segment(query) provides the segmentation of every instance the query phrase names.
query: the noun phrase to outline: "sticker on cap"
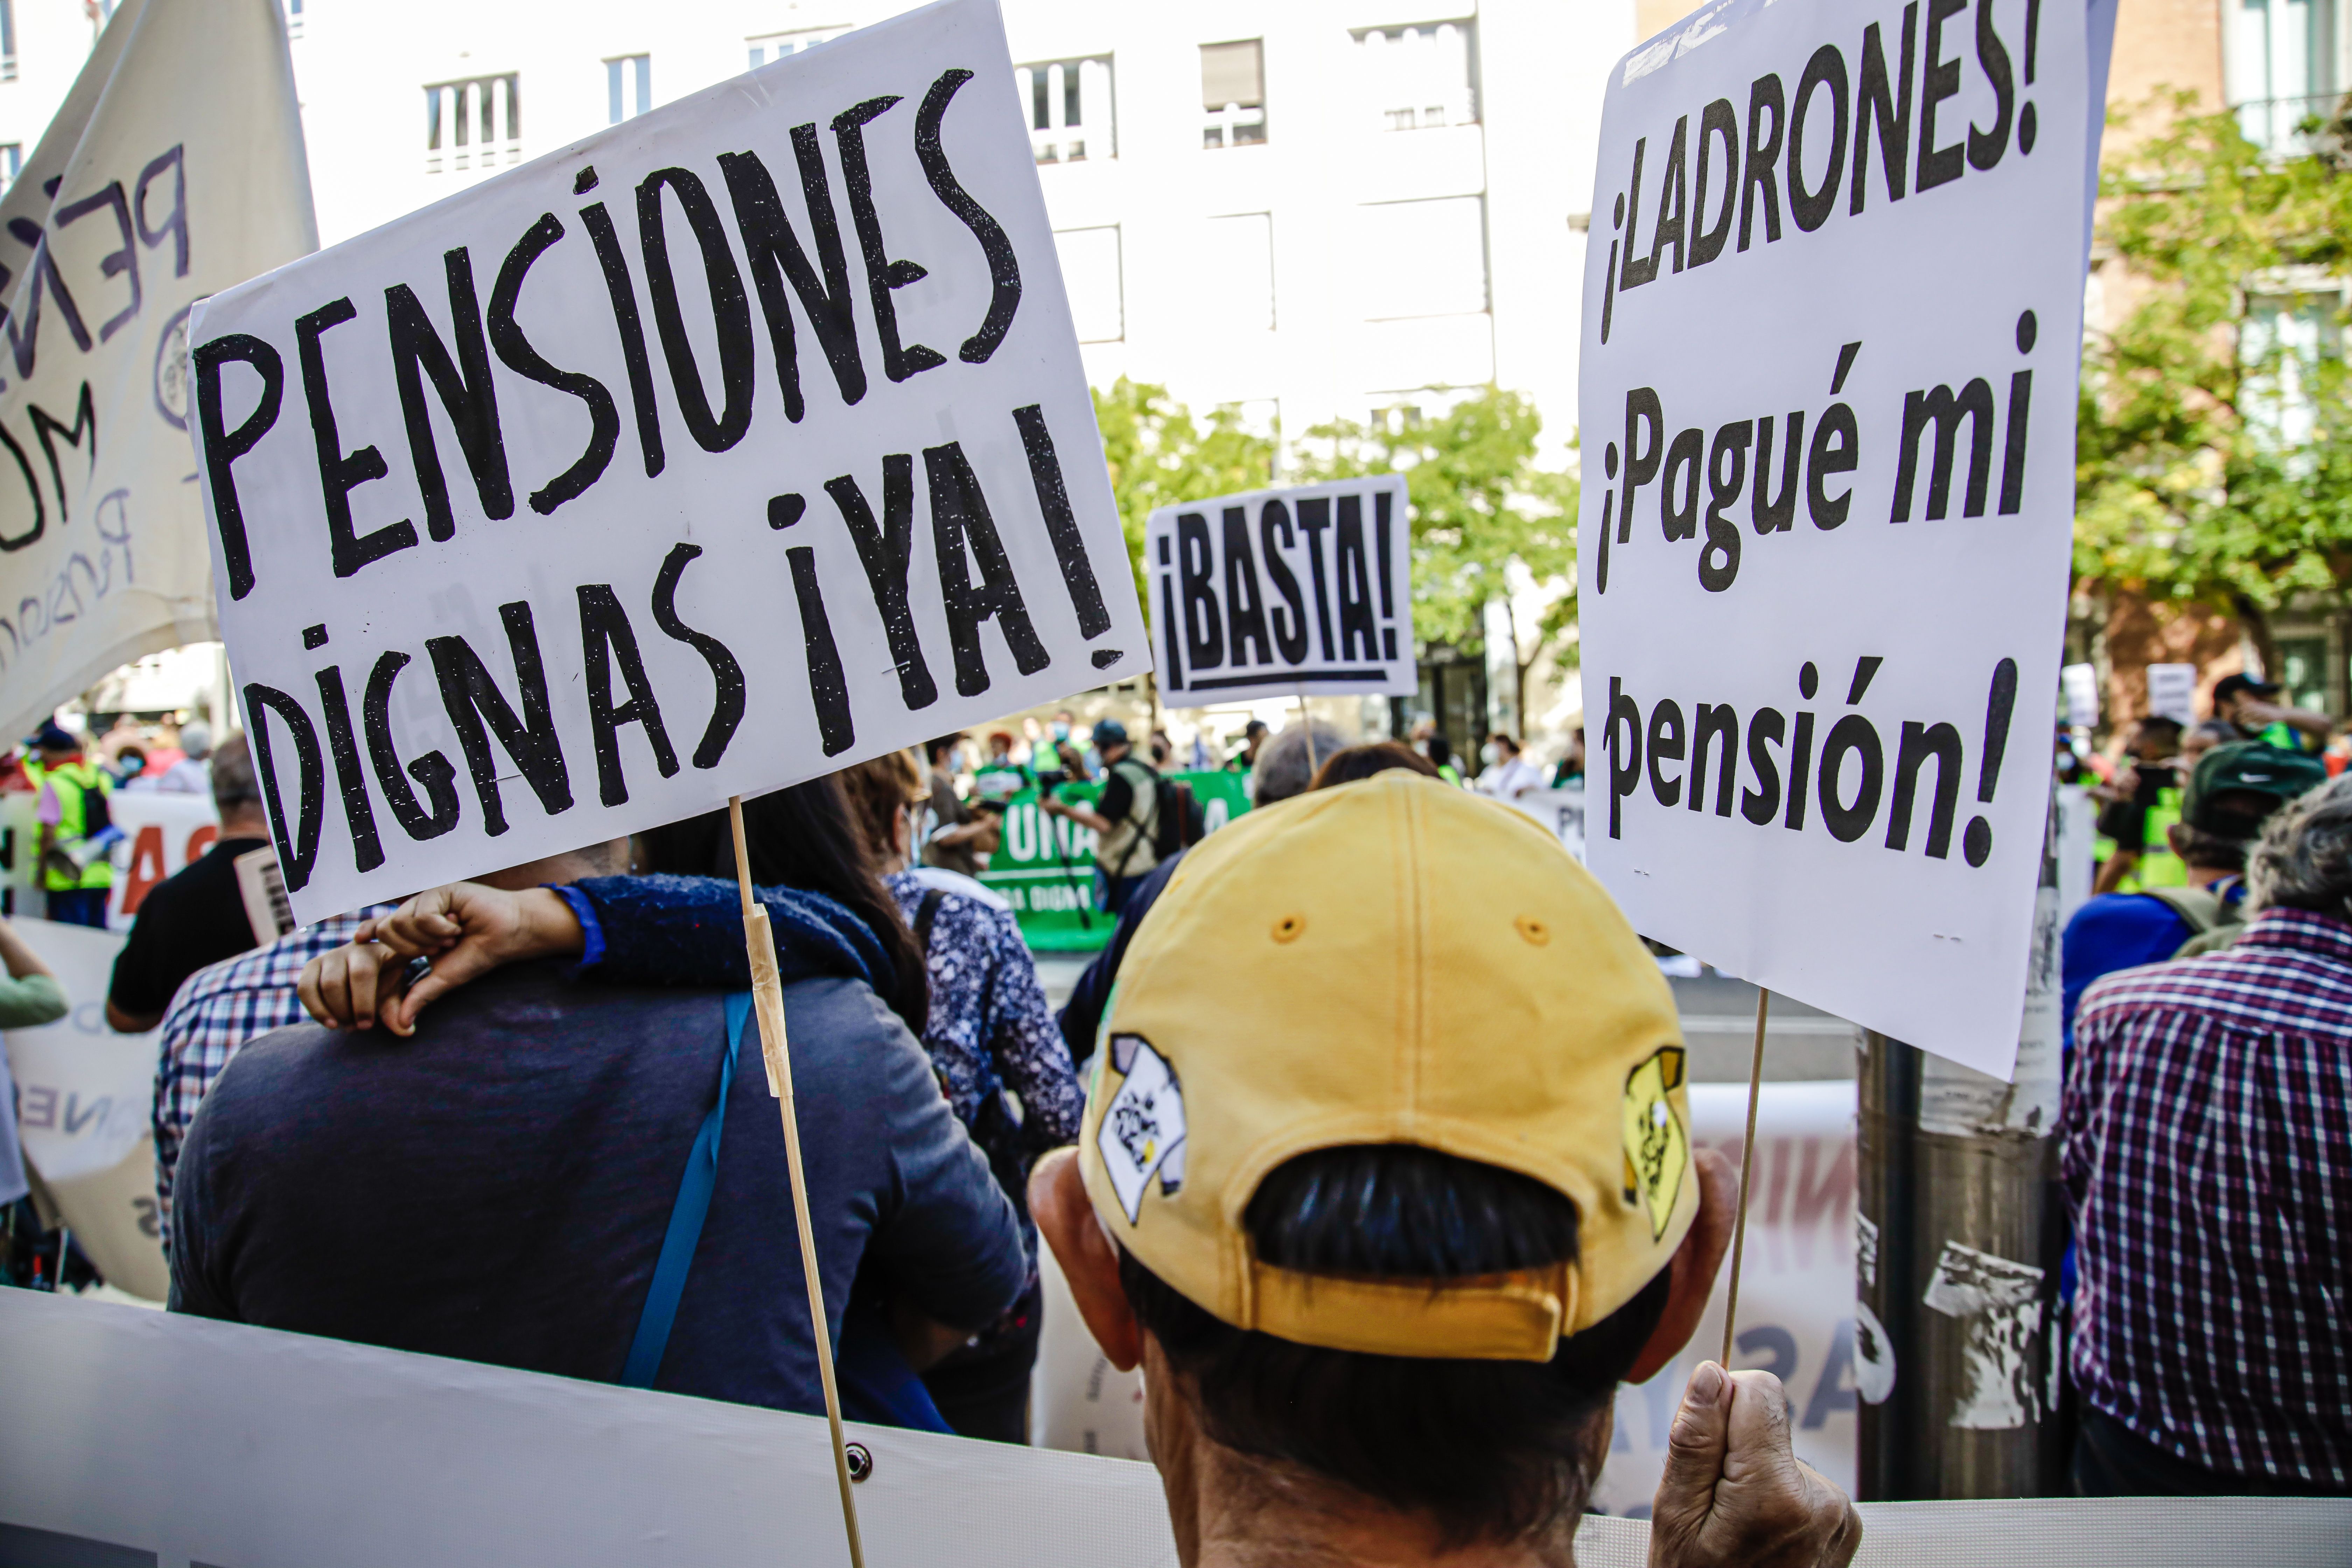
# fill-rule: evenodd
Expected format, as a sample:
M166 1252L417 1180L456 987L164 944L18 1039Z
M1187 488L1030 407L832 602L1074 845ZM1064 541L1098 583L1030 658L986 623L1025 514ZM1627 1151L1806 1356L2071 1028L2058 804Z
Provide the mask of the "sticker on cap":
M1687 1131L1670 1095L1684 1083L1685 1053L1680 1046L1664 1046L1628 1073L1622 1101L1624 1149L1624 1200L1645 1208L1654 1241L1662 1237L1672 1217L1692 1157Z
M1186 1121L1181 1087L1173 1069L1141 1036L1118 1034L1109 1041L1110 1065L1122 1075L1123 1083L1104 1110L1097 1143L1107 1173L1129 1223L1139 1222L1143 1195L1156 1175L1163 1195L1171 1195L1181 1186Z

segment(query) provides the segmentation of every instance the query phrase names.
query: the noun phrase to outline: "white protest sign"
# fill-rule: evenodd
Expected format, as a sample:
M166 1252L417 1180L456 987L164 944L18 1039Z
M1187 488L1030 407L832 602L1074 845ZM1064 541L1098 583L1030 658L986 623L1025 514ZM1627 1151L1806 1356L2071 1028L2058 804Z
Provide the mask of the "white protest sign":
M671 821L1149 668L1150 654L997 8L986 0L947 0L680 100L204 304L190 332L222 615L295 914L302 920Z
M316 248L300 121L278 0L124 0L107 25L62 106L0 202L0 732L13 739L112 668L162 649L215 636L210 571L186 434L185 325L192 301Z
M1990 0L1898 8L1879 0L1727 0L1627 58L1608 78L1585 288L1580 393L1588 468L1580 521L1580 607L1587 691L1606 690L1588 860L1643 934L1865 1026L2005 1077L2017 1043L2043 834L2073 515L2074 438L2090 173L2103 107L2104 50L2080 4Z
M14 922L19 935L55 972L73 1007L66 1017L45 1026L7 1031L5 1047L16 1089L16 1113L25 1157L104 1277L132 1293L161 1300L168 1289L156 1205L151 1118L159 1048L157 1034L117 1035L106 1024L105 1000L121 934L28 918Z
M2100 716L2099 682L2095 667L2086 663L2065 665L2062 670L2062 684L2067 710L2067 721L2071 726L2084 729L2096 728Z
M1503 801L1536 819L1559 837L1563 847L1580 863L1585 859L1586 792L1582 786L1525 790Z
M2186 663L2150 664L2147 669L2149 716L2172 719L2186 727L2195 723L2194 700L2198 680L2197 666Z
M1151 575L1160 685L1165 707L1182 708L1312 695L1408 695L1418 689L1411 598L1406 480L1391 475L1302 487L1266 489L1159 509L1147 520L1146 561Z

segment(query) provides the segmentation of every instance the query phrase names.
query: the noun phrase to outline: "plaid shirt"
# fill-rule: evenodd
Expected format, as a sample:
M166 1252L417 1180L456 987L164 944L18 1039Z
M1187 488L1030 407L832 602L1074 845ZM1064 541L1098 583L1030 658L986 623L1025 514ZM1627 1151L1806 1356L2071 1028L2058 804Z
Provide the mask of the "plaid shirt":
M199 970L180 985L161 1026L161 1050L152 1110L158 1206L163 1243L168 1252L174 1174L182 1145L201 1102L237 1049L250 1040L308 1018L295 987L306 963L350 942L363 920L390 912L399 905L389 902L323 921L247 953Z
M2344 1243L2352 1224L2352 922L2304 910L2266 910L2231 949L2207 957L2121 971L2091 987L2079 1012L2062 1118L2063 1173L2076 1225L2080 1277L2070 1366L2086 1400L2149 1441L2210 1470L2339 1492L2352 1488L2352 1263Z

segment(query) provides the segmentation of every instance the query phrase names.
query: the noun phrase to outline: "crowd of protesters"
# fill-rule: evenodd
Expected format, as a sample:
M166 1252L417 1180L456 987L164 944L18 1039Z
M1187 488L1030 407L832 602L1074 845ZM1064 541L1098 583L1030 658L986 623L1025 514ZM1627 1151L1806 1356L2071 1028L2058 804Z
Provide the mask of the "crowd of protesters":
M1608 1450L1612 1392L1673 1361L1697 1325L1730 1227L1728 1168L1709 1151L1637 1194L1618 1129L1633 1058L1677 1037L1672 995L1621 914L1547 833L1490 798L1582 782L1582 732L1548 769L1496 733L1469 784L1442 734L1361 745L1322 721L1251 727L1221 763L1246 773L1253 810L1208 837L1170 738L1060 715L1032 735L950 736L744 803L742 844L780 966L827 1328L811 1334L775 1104L758 1068L732 830L723 811L339 916L282 936L255 931L236 868L270 841L246 739L187 728L131 765L50 724L26 748L53 918L106 898L107 856L77 858L116 790L199 775L221 818L213 847L148 893L117 962L103 1016L119 1031L159 1030L153 1117L158 1204L175 1310L584 1378L813 1413L829 1346L848 1417L1009 1442L1025 1440L1049 1249L1105 1355L1146 1369L1147 1415L1184 1560L1232 1530L1269 1531L1329 1556L1379 1538L1407 1561L1495 1542L1548 1559L1563 1547ZM2178 880L2154 872L2146 822L2114 820L2134 862L2078 911L2065 934L2063 1170L2074 1226L2069 1370L2086 1413L2074 1474L2084 1493L2352 1492L2352 1281L2334 1227L2352 1207L2352 780L2335 780L2311 726L2248 681L2202 726L2139 724L2104 804L2157 816ZM1845 1498L1794 1459L1777 1383L1703 1363L1688 1384L1654 1513L1661 1563L1844 1562L1859 1532ZM1034 787L1043 811L1094 830L1097 902L1115 928L1056 1014L1007 900L975 878L1000 847L1006 802ZM48 1022L68 1005L47 966L0 921L0 1029ZM1558 1046L1557 1074L1490 1047L1533 1018ZM26 1196L12 1119L0 1119L0 1202ZM1278 1150L1263 1139L1308 1121L1356 1131ZM1425 1073L1458 1096L1436 1115L1398 1087ZM1252 1258L1245 1288L1215 1258Z

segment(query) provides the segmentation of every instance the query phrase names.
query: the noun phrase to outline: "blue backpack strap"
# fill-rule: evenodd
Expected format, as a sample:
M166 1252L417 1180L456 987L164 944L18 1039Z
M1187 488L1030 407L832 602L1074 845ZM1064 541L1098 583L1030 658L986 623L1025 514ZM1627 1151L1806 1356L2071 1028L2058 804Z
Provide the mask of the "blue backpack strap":
M734 1070L752 999L746 991L725 998L727 1048L722 1060L716 1102L704 1119L689 1155L633 1342L619 1383L625 1387L651 1388L665 1352L714 1189L724 1120Z

